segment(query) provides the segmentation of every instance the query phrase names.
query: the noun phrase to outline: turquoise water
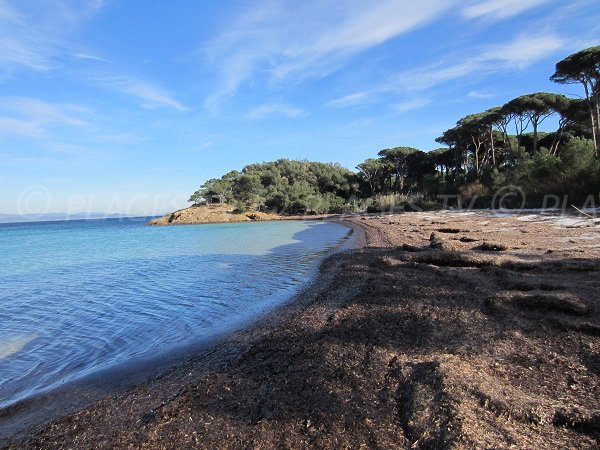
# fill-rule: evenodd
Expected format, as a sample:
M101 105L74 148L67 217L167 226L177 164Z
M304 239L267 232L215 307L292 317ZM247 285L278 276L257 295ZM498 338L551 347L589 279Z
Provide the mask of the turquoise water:
M243 322L291 297L309 278L321 257L339 245L348 235L349 229L336 223L295 221L166 227L145 227L145 219L54 222L0 225L0 407L7 405L89 374L136 357L163 354L179 346L196 342Z

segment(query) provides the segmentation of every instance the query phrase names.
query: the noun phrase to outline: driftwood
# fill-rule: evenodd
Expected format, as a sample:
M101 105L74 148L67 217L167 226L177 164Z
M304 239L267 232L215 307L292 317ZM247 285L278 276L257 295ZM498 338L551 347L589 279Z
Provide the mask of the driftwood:
M588 218L593 219L595 218L591 215L586 213L573 205L571 205L572 207L580 213Z

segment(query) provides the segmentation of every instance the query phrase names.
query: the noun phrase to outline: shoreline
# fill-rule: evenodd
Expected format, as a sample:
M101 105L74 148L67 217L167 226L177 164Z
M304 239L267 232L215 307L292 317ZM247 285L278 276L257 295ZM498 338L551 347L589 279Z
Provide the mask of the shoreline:
M182 366L192 364L207 365L198 369L204 372L226 363L230 358L236 358L239 350L231 350L231 346L239 345L247 333L252 334L266 322L273 326L272 322L284 321L287 316L289 305L297 302L303 297L309 296L319 281L321 264L335 254L360 247L364 239L361 229L353 224L327 217L313 220L328 220L339 223L348 228L348 232L335 249L320 257L305 283L292 293L290 297L265 311L259 311L237 323L199 340L175 347L158 356L138 357L94 372L77 379L71 380L60 386L34 395L18 401L0 409L0 449L15 440L23 438L53 421L77 412L108 396L121 395L147 381L170 376L172 372L181 370ZM290 220L311 220L298 217ZM229 349L224 351L221 347Z
M443 447L487 447L550 448L576 446L593 449L600 441L600 355L599 290L600 230L594 220L577 226L512 217L469 216L458 213L410 213L395 215L343 218L353 227L358 248L325 258L313 283L297 297L215 347L204 359L182 361L172 372L58 420L21 441L14 441L5 448L80 446L102 448L120 446L244 448L248 446L327 447L354 446L416 448Z

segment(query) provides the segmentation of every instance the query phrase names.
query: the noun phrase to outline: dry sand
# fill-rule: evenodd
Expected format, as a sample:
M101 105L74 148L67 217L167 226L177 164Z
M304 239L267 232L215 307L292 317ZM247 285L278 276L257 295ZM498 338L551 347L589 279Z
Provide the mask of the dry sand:
M534 216L517 218L458 213L408 213L388 216L348 218L348 222L365 230L363 248L332 256L324 262L318 281L295 301L277 310L251 329L239 333L204 354L183 362L168 374L118 395L108 397L69 417L59 419L7 448L504 448L597 448L600 444L600 228L595 220L562 221Z

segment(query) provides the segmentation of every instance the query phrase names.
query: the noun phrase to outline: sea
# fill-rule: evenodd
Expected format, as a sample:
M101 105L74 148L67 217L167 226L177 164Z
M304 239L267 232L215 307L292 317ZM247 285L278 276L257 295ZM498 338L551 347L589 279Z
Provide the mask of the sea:
M290 299L308 284L314 275L321 259L347 242L351 233L349 228L338 223L318 221L281 221L158 227L146 225L148 218L0 224L0 408L54 389L69 382L138 358L158 357L186 346L198 345L212 337L245 324Z

